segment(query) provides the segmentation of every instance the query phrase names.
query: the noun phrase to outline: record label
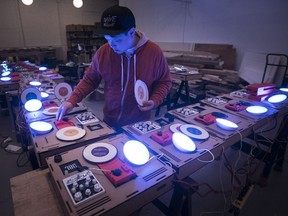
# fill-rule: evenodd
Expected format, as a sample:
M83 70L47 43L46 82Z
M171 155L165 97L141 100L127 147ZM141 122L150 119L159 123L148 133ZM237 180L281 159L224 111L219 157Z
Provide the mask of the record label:
M205 130L202 128L195 125L187 124L180 126L180 131L186 135L192 138L200 140L204 140L209 138L209 133Z
M137 80L135 84L134 90L134 94L137 102L140 106L143 106L143 102L148 100L149 98L149 94L148 89L146 85L143 81L139 80Z
M60 129L56 134L56 137L61 140L66 141L73 141L82 138L86 133L87 132L83 129L79 128L75 126L71 126Z
M114 145L107 143L95 143L88 145L83 151L83 157L87 160L93 163L104 163L109 161L113 159L117 154L117 149Z
M42 113L45 115L56 115L58 111L59 107L50 107L45 109L44 109Z

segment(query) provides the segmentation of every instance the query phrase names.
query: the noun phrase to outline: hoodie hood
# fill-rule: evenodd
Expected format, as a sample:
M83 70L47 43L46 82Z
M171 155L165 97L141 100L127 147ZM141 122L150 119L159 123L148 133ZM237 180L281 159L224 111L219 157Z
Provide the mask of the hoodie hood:
M136 31L135 34L136 37L139 37L139 40L137 44L132 48L128 49L125 53L128 57L131 57L134 53L135 55L135 53L139 47L143 46L148 40L148 39L144 33L139 31Z

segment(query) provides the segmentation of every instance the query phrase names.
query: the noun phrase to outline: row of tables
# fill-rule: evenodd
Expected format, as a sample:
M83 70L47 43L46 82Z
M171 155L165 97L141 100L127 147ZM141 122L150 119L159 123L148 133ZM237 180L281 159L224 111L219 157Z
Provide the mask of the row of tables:
M229 147L243 138L259 131L267 122L278 121L278 126L281 119L287 115L287 99L279 105L272 104L267 102L257 102L249 100L245 95L231 93L213 98L206 98L200 102L168 111L164 116L153 118L149 121L136 123L124 126L122 131L116 131L100 120L89 122L79 121L88 112L93 115L92 111L83 104L79 104L79 108L66 116L65 122L58 122L53 115L43 116L42 111L48 107L43 106L41 110L34 113L24 112L25 121L28 125L35 120L48 122L53 126L52 130L44 134L39 134L28 128L30 136L32 149L36 156L39 169L11 179L11 188L13 196L15 215L27 215L31 214L48 215L113 215L117 214L127 215L151 202L155 203L158 197L171 190L179 190L178 186L174 184L174 180L185 180L200 168L211 162L222 153L223 149ZM138 140L147 147L150 160L142 165L133 165L128 161L123 149L124 145L131 140ZM66 141L56 136L61 129L57 126L70 123L86 132L83 136L75 140ZM172 142L173 132L183 133L192 139L197 147L194 152L180 151ZM257 115L247 113L246 109L233 111L239 101L245 101L250 105L262 105L267 108L267 112ZM215 123L216 118L222 118L236 123L239 128L226 130ZM89 190L92 186L86 182L97 182L97 190L83 192L79 185L86 185ZM174 195L166 213L172 215L179 210L179 206L173 205ZM91 145L96 145L91 150L90 159L84 156L83 152ZM93 160L103 159L106 155L111 156L110 160L98 162L93 162ZM110 155L115 147L117 153L114 157ZM57 98L49 98L58 105ZM25 208L28 203L31 207Z

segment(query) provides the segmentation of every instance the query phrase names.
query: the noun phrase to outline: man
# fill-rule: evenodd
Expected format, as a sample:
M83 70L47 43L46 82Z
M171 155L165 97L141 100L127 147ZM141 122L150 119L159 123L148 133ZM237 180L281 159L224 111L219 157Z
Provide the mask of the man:
M58 111L56 118L60 119L74 107L77 103L81 101L90 93L96 89L102 80L104 80L104 121L111 126L116 128L134 122L147 120L150 118L151 110L161 104L168 93L172 85L169 68L161 50L156 44L147 39L145 35L141 32L136 30L135 19L131 10L125 7L117 6L113 6L104 11L101 18L101 31L108 43L101 46L95 54L92 60L91 66L87 69L83 78L78 84L67 101L63 102ZM137 80L143 81L147 86L149 93L149 99L143 102L142 106L138 105L134 95L134 87Z

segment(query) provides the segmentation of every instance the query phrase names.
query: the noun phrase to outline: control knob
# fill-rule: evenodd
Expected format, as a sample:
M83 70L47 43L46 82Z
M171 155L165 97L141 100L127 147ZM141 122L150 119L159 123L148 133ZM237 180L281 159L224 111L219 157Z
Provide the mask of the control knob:
M76 192L74 195L74 199L77 203L78 202L82 200L82 193L80 192Z

